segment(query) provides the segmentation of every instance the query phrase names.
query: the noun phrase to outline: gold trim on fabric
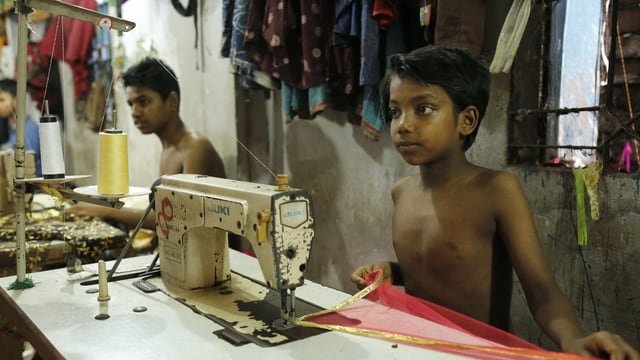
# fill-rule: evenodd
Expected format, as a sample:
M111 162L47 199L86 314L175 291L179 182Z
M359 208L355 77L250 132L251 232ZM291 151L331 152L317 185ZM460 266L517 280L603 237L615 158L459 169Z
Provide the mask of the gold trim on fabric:
M525 356L532 359L559 360L571 360L584 359L586 358L571 354L555 352L544 350L539 350L511 347L499 347L476 345L471 345L430 339L398 334L390 332L364 329L359 329L347 326L323 324L319 324L307 319L327 314L338 311L362 299L374 291L382 284L383 276L378 276L376 280L366 287L351 297L333 307L299 317L294 324L301 326L318 328L328 330L332 330L351 334L378 338L429 347L436 347L461 350L477 351L499 355Z

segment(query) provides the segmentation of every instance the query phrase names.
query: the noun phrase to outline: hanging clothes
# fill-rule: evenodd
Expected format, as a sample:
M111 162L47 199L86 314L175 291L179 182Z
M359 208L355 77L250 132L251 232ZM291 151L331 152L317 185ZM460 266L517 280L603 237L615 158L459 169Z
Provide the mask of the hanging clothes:
M250 0L244 35L244 49L258 66L260 70L281 81L282 91L282 109L284 120L289 123L296 117L304 119L312 119L330 105L328 84L331 55L331 40L333 25L333 3L319 0L286 1L266 0Z
M326 83L307 89L300 89L294 88L283 82L282 85L282 104L283 118L286 123L290 123L297 117L301 119L313 119L318 114L327 108L330 104L327 85Z
M94 35L95 25L91 23L62 16L54 16L42 39L38 44L39 49L42 54L51 56L57 60L66 62L70 65L73 75L75 97L80 98L89 91L91 83L89 68L87 64L91 51L91 43ZM97 10L97 4L95 0L68 0L67 3L95 11Z
M221 55L230 59L232 68L232 72L238 76L242 86L251 89L257 89L261 88L272 89L277 89L281 87L279 81L268 74L260 70L255 62L245 50L244 36L248 10L250 0L225 0L223 3L223 25Z
M360 19L361 11L361 2L353 0L340 0L336 2L335 13L335 21L333 31L333 55L330 64L329 82L331 87L336 94L342 94L346 95L350 94L357 89L359 83L357 78L360 71L360 45L361 23Z
M382 69L380 62L380 29L373 16L372 8L374 0L343 0L336 3L336 13L334 29L334 51L337 55L333 60L335 71L330 72L330 81L337 94L345 95L346 107L349 122L362 126L365 136L375 141L379 139L380 133L384 125L384 119L380 111L380 102L377 85L382 77Z
M295 88L306 89L317 86L327 81L328 74L331 38L333 27L333 2L317 0L286 1L282 0L250 0L249 9L245 33L245 49L263 71Z
M399 16L396 4L395 5L396 1L388 0L374 0L373 3L372 15L376 20L378 22L381 29L386 29L388 25L396 21Z
M364 135L371 140L375 141L379 140L383 128L385 124L384 109L382 109L382 100L379 93L378 85L383 75L383 68L380 62L380 48L381 44L380 33L380 29L385 29L380 22L379 13L376 13L376 3L381 2L377 0L363 0L362 13L361 17L362 25L362 30L361 37L362 45L360 83L364 88L362 100L362 121L361 125ZM385 22L385 26L398 19L391 17L387 19L390 22ZM392 4L394 12L396 10L395 5ZM378 16L378 22L375 21Z

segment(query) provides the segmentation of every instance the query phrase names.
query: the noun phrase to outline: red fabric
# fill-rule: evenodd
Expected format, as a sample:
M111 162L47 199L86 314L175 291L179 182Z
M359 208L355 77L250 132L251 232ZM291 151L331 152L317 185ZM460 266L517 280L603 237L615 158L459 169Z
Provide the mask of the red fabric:
M386 29L387 26L397 20L399 16L396 6L392 0L374 0L373 5L372 15L378 23L381 29Z
M55 16L51 21L44 36L38 45L42 54L53 56L56 60L68 62L72 70L74 78L74 89L76 98L80 97L89 91L91 83L88 64L87 65L91 50L91 41L93 37L95 29L95 24L74 19L62 16ZM97 11L97 4L95 0L68 0L64 2L91 10ZM59 33L63 34L58 37Z
M366 298L376 302L422 318L427 319L450 328L459 330L491 341L506 346L541 350L541 348L523 339L512 334L465 315L452 310L422 299L408 295L400 289L387 282L383 282L378 289Z
M429 347L434 350L457 354L478 359L560 359L569 360L586 359L576 355L547 351L514 335L454 311L421 299L408 295L388 282L384 282L363 298L329 313L309 316L303 320L309 323L317 324L321 327L338 330L351 329L347 332L384 338L394 341ZM380 275L380 271L372 273L374 283Z

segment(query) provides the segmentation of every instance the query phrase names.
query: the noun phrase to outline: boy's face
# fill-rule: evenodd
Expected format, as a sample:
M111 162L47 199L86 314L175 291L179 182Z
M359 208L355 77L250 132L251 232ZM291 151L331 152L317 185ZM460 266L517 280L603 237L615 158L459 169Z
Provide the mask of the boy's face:
M410 78L400 78L396 76L391 79L389 91L390 95L388 113L391 120L391 135L393 143L406 162L412 165L419 165L426 164L450 155L454 152L463 152L462 145L463 139L458 127L458 115L454 110L453 104L451 99L443 88L437 85L426 85Z
M0 91L0 117L5 118L9 118L13 120L15 115L15 101L16 103L15 97L13 97L11 93L4 91Z
M151 89L144 87L129 86L126 89L127 102L130 107L132 117L134 121L134 125L144 134L155 133L162 129L172 116L177 110L174 92L164 101L159 93Z

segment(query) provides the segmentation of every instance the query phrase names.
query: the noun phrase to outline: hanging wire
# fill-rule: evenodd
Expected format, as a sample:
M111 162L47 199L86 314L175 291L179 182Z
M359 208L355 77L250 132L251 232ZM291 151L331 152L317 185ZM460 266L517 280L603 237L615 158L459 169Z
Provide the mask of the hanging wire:
M113 85L113 76L111 76L110 83L106 97L105 102L105 106L101 120L98 130L99 132L102 130L104 122L105 123L108 106L108 102L110 98ZM115 112L116 110L114 108L114 120L113 118L114 124L114 129L115 127Z
M581 297L581 301L583 304L580 308L581 313L585 311L584 300L585 302L585 297L589 300L595 321L595 326L598 332L600 329L600 317L596 300L596 297L592 287L593 280L590 271L590 266L584 253L583 246L579 245L577 246L579 258L583 268L584 273L583 274L584 283L587 288L587 293ZM569 210L568 213L569 218L568 221L573 230L573 234L578 234L577 215L576 211ZM570 204L572 203L571 197L573 196L570 191L566 191L564 199L564 208L570 209L571 208Z
M629 118L632 119L633 117L633 110L628 78L626 68L623 49L622 44L620 33L620 28L619 23L616 23L617 42L618 50L620 54L620 58L622 71L624 80L625 92L629 114ZM634 139L631 140L634 146L636 159L636 163L640 165L640 155L638 146L638 142ZM636 132L635 123L631 123L631 127L634 132ZM613 86L613 83L608 85ZM616 59L612 59L613 62Z
M242 143L239 139L235 138L236 142L250 155L261 165L275 178L277 177L275 173L263 162L259 159L257 155L256 155Z

